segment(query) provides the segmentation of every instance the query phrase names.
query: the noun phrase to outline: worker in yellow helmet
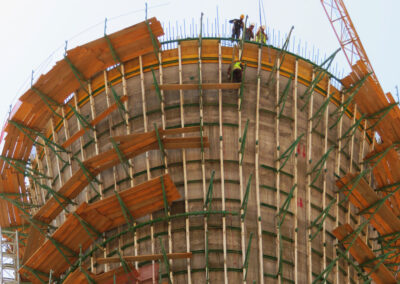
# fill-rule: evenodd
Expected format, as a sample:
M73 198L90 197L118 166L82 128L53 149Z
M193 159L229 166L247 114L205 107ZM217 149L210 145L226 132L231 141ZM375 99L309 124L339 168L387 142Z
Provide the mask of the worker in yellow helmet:
M244 25L243 21L244 17L243 13L240 17L240 19L233 19L229 21L229 23L233 23L232 32L232 39L239 39L240 37L241 30L243 30Z
M261 44L266 44L266 43L268 39L268 37L265 32L265 26L263 25L259 27L256 34L256 42L263 43Z
M235 61L234 64L229 66L228 71L228 79L231 80L231 77L233 82L239 83L242 81L242 77L243 65L241 62L242 61Z

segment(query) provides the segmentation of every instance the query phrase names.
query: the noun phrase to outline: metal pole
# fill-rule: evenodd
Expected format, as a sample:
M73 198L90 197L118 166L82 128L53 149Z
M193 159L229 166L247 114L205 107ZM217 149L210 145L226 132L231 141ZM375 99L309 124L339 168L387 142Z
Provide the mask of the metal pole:
M16 271L15 271L17 282L18 284L20 283L19 266L20 268L19 261L19 237L18 230L16 230L15 235L16 254L15 258L16 260ZM1 238L1 233L0 236Z

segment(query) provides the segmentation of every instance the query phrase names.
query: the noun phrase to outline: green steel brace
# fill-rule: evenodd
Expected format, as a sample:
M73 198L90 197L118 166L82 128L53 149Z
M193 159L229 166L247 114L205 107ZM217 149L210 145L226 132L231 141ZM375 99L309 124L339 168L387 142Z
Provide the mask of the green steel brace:
M240 151L239 151L241 154L240 165L242 165L242 163L244 155L245 146L247 134L248 126L249 122L249 118L246 123L244 131L242 136L239 140L239 141L241 144Z
M345 94L350 92L350 94L346 100L337 107L335 111L330 114L330 117L335 116L333 115L339 114L337 119L336 120L329 128L330 129L334 128L339 122L340 120L347 110L355 96L363 85L366 80L370 75L372 73L369 73L363 78L345 91ZM344 108L343 109L343 110L340 109Z
M168 220L169 215L168 213L169 209L167 197L165 189L164 181L163 176L160 176L160 179L162 190L163 195L164 209L165 216Z
M338 246L336 249L338 255L339 255L344 258L347 262L351 264L352 266L357 272L359 276L359 278L362 278L365 284L367 280L368 282L368 277L366 277L362 269L360 268L358 263L356 263L347 256L345 252L343 252Z
M87 83L88 81L83 75L76 67L67 56L66 47L67 49L67 41L66 43L65 50L64 59L67 63L71 69L74 75L78 81L82 89L90 96L90 95L83 82Z
M11 203L15 206L22 211L22 209L26 209L28 210L34 208L39 208L43 205L38 205L21 201L17 199L9 198L9 194L5 193L0 193L0 199L2 199ZM24 196L21 193L20 197Z
M312 223L311 222L310 228L317 227L317 229L315 233L309 236L311 242L318 234L322 229L323 228L323 224L326 218L329 214L329 212L331 208L335 203L337 201L336 198L333 198L328 205L315 219Z
M155 73L153 68L151 68L153 79L153 84L155 88L156 92L156 93L160 102L160 104L163 100L161 95L161 91L158 83L156 77Z
M283 249L282 240L281 227L283 224L290 205L291 200L293 197L294 191L298 184L294 184L289 193L287 197L279 211L277 216L278 220L277 224L278 228L278 240L280 245L279 246L279 256L278 271L277 275L281 275L281 278L283 275L283 267L282 263L283 259Z
M396 103L391 103L393 104L389 104L386 108L385 106L383 109L376 112L366 117L368 119L374 119L378 118L376 122L375 122L365 130L369 130L372 129L382 121L390 111L391 110L398 104Z
M82 161L76 156L78 155L74 155L73 158L78 164L82 170L91 187L98 197L100 194L97 190L92 183L92 181L96 182L97 184L101 184L101 182L94 176L92 174L86 167Z
M119 56L112 44L110 39L109 38L106 33L107 23L107 18L105 18L104 35L104 37L110 50L111 54L116 65L121 64L121 61ZM121 70L117 69L120 71L122 77L122 73Z
M275 75L275 71L280 69L284 61L285 56L287 52L288 46L289 48L289 43L290 37L294 28L294 26L292 26L286 39L282 48L279 52L275 60L275 62L268 78L266 85L270 85L271 81L272 80L272 86L275 81L275 78L273 81L273 76ZM280 63L278 67L278 59L280 59Z
M12 120L8 120L9 123L13 125L19 130L30 140L36 145L38 145L42 147L48 146L52 151L59 159L65 163L68 163L61 156L59 153L60 152L70 153L65 148L61 146L49 139L43 134L41 132L24 125L18 122ZM38 142L34 136L35 135L41 138L42 138L45 144Z
M291 200L293 197L294 191L297 186L297 184L294 184L290 190L287 197L279 211L277 216L279 220L278 223L278 227L280 231L280 228L284 222L286 216L290 205Z
M160 236L159 238L160 244L163 256L163 260L167 271L168 281L169 284L172 284L172 281L170 277L170 268L169 263L166 252L164 246L164 245L162 241Z
M284 168L284 167L288 161L292 154L296 148L301 139L304 135L304 133L302 133L285 151L286 152L283 152L277 160L278 161L284 160L282 163L281 167L277 170L280 171ZM296 154L297 156L297 153Z
M243 200L242 204L240 209L244 211L243 212L241 215L241 219L244 220L247 212L247 207L249 195L251 187L252 174L251 174L248 181L245 194Z
M80 124L84 130L89 129L94 130L94 127L88 122L86 118L79 113L77 109L70 104L67 104L71 109L74 114L77 118Z
M63 250L67 251L71 256L69 257L78 257L77 253L63 244L53 238L47 234L36 224L36 220L28 216L22 215L20 215L24 218L39 232L53 244L57 250L71 267L72 263Z
M358 128L361 124L361 123L365 118L366 117L364 113L360 118L355 121L355 123L351 126L349 128L339 139L339 140L343 140L347 138L346 142L345 142L343 147L340 149L341 151L345 149L345 148L349 143L351 139L351 138L355 133Z
M41 91L36 88L32 86L31 85L31 89L37 94L53 113L61 119L63 120L64 119L63 116L56 112L56 110L50 105L53 104L58 107L60 107L63 105L61 104L60 104L51 98L42 93Z
M112 145L116 152L120 161L120 162L123 166L123 168L128 178L130 175L128 169L130 166L128 159L126 158L124 154L120 149L117 143L112 136L111 138L110 136L110 140L112 144Z
M124 202L119 194L115 189L114 192L118 200L120 206L122 210L123 215L125 219L125 220L129 226L130 227L132 227L133 222L134 224L134 219L131 213Z
M314 186L313 185L321 174L324 167L325 163L328 158L330 153L335 147L333 144L328 150L314 166L311 171L306 174L309 175L310 175L316 172L317 173L316 175L310 184L310 186ZM309 161L310 163L312 162L310 161Z
M119 258L125 272L125 273L129 273L131 270L122 256L119 249L116 249L116 253L118 254Z
M300 97L302 100L306 99L304 104L301 108L302 112L308 104L310 100L312 94L315 88L319 82L323 79L327 72L336 55L341 49L342 48L339 48L330 56L322 63L317 67L316 67L318 71L316 75L309 86L307 88L305 92ZM327 64L327 67L324 67L325 64Z
M215 170L213 170L211 174L210 182L206 196L206 199L203 207L205 211L209 211L211 210L211 206L213 195L213 184L215 172Z
M165 169L165 157L166 155L163 142L162 143L161 137L159 133L159 131L156 123L154 123L154 127L158 144L160 151L161 158L161 162ZM202 138L202 135L201 136Z
M124 118L124 114L128 114L128 112L123 104L120 99L119 95L118 95L113 87L111 82L107 82L107 84L110 88L115 102L118 108L119 113L121 117L121 118L125 125L127 125L127 124Z
M316 129L320 122L323 116L329 105L334 94L334 92L332 92L325 100L323 104L321 106L314 114L309 120L314 122L312 130L314 131ZM318 119L315 121L313 120Z
M361 232L379 210L388 198L394 195L400 188L400 186L385 196L379 201L375 204L375 208L373 212L370 212L369 218L359 225L357 229L356 229L350 234L345 237L340 243L345 243L348 239L352 238L350 242L348 242L349 245L343 254L346 254L350 249L355 242L359 233ZM333 267L340 257L338 255L328 266L312 283L321 283L317 281L323 277L323 283L325 283L329 274ZM340 202L339 204L343 202L348 199L348 197L354 189L356 185L362 177L360 173L356 178L354 178L355 182L353 181L350 183L346 184L346 188L351 184L355 184L347 195L345 199ZM376 163L373 167L374 167L378 164ZM372 170L373 168L368 170ZM362 171L365 172L366 170Z
M20 168L20 165L18 166L11 162L19 163L23 163L22 161L10 158L3 156L0 155L0 159L4 161L15 169L26 177L31 177L34 182L42 188L46 190L54 197L56 201L62 204L62 202L58 199L60 198L64 200L64 202L68 202L68 203L76 205L72 200L60 194L45 184L43 184L32 174L30 172Z
M157 44L157 41L153 33L149 23L147 19L147 11L146 13L146 17L145 22L149 32L151 39L154 51L155 56L158 64L160 63L159 60L158 53L159 55L159 48ZM147 10L147 2L146 4L146 12Z
M84 274L85 277L88 282L89 283L94 284L96 283L94 279L87 273L85 269L82 269L82 245L80 245L79 262L79 268L80 272Z
M247 67L247 64L245 64L243 70L242 75L242 79L240 87L239 98L240 98L239 105L239 110L241 110L242 106L243 97L244 91L245 72Z
M279 100L277 105L279 105L280 109L278 116L279 120L282 116L282 114L284 110L285 105L288 95L293 78L293 75L291 74L289 79L282 94L279 96ZM282 107L281 105L282 103Z
M50 177L36 170L31 167L28 167L29 163L25 161L12 158L0 155L0 158L19 172L25 176L27 176L31 177L34 175L36 175L44 179L52 179L52 177Z
M25 265L22 265L21 269L22 268L23 268L27 270L33 274L42 284L47 284L47 282L43 280L40 276L41 275L47 278L49 278L49 275L43 272L32 268Z
M251 244L253 236L253 232L250 233L249 241L247 246L245 260L243 266L243 270L245 269L244 281L246 281L247 277L248 266L250 257L250 254Z

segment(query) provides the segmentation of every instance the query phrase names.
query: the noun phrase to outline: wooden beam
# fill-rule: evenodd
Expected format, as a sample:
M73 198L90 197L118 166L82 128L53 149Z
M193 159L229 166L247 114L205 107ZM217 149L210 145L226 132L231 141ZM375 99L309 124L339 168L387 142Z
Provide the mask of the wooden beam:
M227 89L239 89L241 84L239 83L202 83L200 87L204 90L213 89L218 89L222 90ZM159 85L160 90L198 90L199 88L199 84L161 84L163 85ZM152 88L155 89L154 85Z
M163 254L153 254L151 255L145 255L131 256L127 256L121 257L127 262L148 261L153 260L159 260L163 258ZM168 253L166 254L168 259L180 259L189 258L193 257L191 252L184 252L182 253ZM107 258L100 258L96 259L97 264L114 263L120 263L121 259L118 257L111 257Z

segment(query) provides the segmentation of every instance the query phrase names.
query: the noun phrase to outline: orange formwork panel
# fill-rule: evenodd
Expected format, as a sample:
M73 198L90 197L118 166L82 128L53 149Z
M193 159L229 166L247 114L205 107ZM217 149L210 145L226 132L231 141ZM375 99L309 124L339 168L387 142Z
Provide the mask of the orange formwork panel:
M364 241L363 241L357 236L352 245L351 244L354 238L351 234L354 232L352 228L349 224L345 224L335 229L334 229L333 233L347 250L350 245L351 245L349 252L360 265L364 263L370 262L370 265L366 265L362 268L369 274L372 270L371 276L374 281L378 284L384 284L397 283L397 282L394 276L383 263L379 263L379 259L376 259L376 256Z
M378 203L381 199L362 177L358 182L353 184L353 181L357 178L357 174L350 173L337 181L338 188L342 190L345 195L347 195L351 192L349 199L351 203L363 212L363 216L368 219L375 212L370 221L371 225L379 232L380 236L390 236L385 240L389 241L394 238L396 233L400 232L400 220L393 212L385 202L379 207L374 205ZM395 252L394 256L386 261L397 263L400 257ZM395 244L391 244L395 247L400 245L400 240L395 240Z
M126 223L123 210L115 194L104 199L91 204L84 203L77 209L76 214L69 214L66 220L54 233L51 238L61 245L57 246L48 238L30 257L20 269L20 274L35 283L39 280L30 272L31 270L40 271L47 275L51 269L56 277L60 276L73 263L78 260L78 255L81 247L84 252L97 238L96 234L105 232ZM120 192L119 194L124 204L134 218L138 218L162 209L164 205L161 177L157 177L149 181ZM162 176L168 204L180 198L180 195L168 174ZM83 225L76 215L77 215L90 226ZM62 250L65 255L61 254L59 250ZM74 255L70 254L74 251Z
M159 149L159 146L155 130L151 132L115 137L114 141L123 141L118 145L119 149L125 156L128 159L132 158L147 151ZM82 162L93 177L99 173L120 163L120 158L115 149L111 149ZM80 167L72 176L59 190L58 193L66 198L73 199L90 183L85 174L84 170ZM161 142L165 144L165 149L188 148L201 148L201 141L200 137L177 137L169 138L163 137L163 133L169 133L168 131L159 133ZM51 197L40 209L33 217L47 223L54 219L62 210L62 206L57 201L54 197ZM203 137L204 148L209 146L207 137ZM184 129L184 127L181 131L188 131L192 132L197 130L197 128Z

